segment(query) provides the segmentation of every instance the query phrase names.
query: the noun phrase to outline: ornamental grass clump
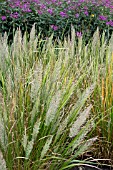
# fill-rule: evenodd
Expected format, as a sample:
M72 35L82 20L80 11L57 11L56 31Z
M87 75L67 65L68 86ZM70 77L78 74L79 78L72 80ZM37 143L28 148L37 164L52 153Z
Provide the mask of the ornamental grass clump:
M52 36L46 40L41 50L40 49L40 43L44 41L39 36L35 36L35 26L33 26L30 35L29 42L27 39L27 35L25 32L23 37L20 29L17 30L15 34L13 42L10 47L7 43L7 34L0 38L0 69L2 86L1 91L0 116L0 150L2 154L0 161L4 167L4 169L28 169L38 169L61 170L82 164L88 165L85 161L80 162L78 158L80 156L87 151L92 144L98 139L95 137L88 139L88 135L95 124L95 117L92 116L92 104L88 102L96 86L95 80L90 82L89 86L82 88L85 79L91 72L91 68L88 64L90 59L84 61L80 60L79 56L81 52L74 40L69 38L62 43L61 41L57 42L57 47L52 40ZM80 38L78 46L84 46L82 43L82 38ZM75 34L74 28L71 34ZM81 90L81 94L77 92Z
M92 114L98 117L96 120L96 127L94 133L93 131L94 136L98 136L100 138L99 139L96 144L96 141L94 146L98 149L94 152L94 157L98 158L99 159L101 158L106 160L107 159L111 160L113 166L113 155L111 151L112 151L113 147L113 136L112 138L113 129L113 80L113 33L109 41L106 39L105 32L103 32L102 36L100 36L99 28L94 34L91 42L90 42L81 49L79 44L79 61L85 61L89 58L89 66L91 66L91 69L90 76L87 76L87 79L84 80L84 87L86 87L90 84L92 80L94 81L95 79L96 83L96 87L90 99L90 101L93 105ZM82 92L78 91L78 95ZM80 41L78 42L81 44Z
M95 59L96 73L98 75L97 80L97 87L94 92L93 101L94 105L93 109L93 113L99 113L99 120L97 124L98 128L97 130L96 128L96 135L99 134L97 135L101 138L100 139L99 143L97 143L97 149L98 147L96 154L97 154L103 158L108 158L112 160L113 160L113 154L109 152L113 149L113 139L112 135L113 131L113 78L112 80L113 72L113 33L111 37L108 44L105 38L105 34L104 32L101 41L99 37L99 32L98 32L95 37L97 37L95 43L97 45L97 49L99 49L97 52L98 56L98 60L97 58ZM93 41L92 46L94 46L94 42ZM95 71L95 67L93 71L94 73ZM103 150L104 148L104 152Z

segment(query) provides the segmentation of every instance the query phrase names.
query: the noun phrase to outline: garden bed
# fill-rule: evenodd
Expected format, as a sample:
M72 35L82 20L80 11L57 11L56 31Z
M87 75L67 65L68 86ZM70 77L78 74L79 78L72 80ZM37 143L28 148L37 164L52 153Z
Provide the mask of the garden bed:
M101 165L102 161L107 160L113 165L113 85L113 12L113 1L90 1L92 2L82 0L78 1L62 1L52 0L45 3L41 3L37 0L33 1L24 1L20 2L15 0L5 3L0 6L0 71L0 145L0 152L2 156L0 159L0 166L4 161L3 165L5 170L7 165L8 170L17 169L34 169L61 170L74 168L71 170L94 170L93 165ZM86 161L90 156L101 160L96 164ZM104 165L101 169L107 170L112 168ZM81 157L84 153L88 153L89 149L92 154ZM87 167L79 166L81 162Z

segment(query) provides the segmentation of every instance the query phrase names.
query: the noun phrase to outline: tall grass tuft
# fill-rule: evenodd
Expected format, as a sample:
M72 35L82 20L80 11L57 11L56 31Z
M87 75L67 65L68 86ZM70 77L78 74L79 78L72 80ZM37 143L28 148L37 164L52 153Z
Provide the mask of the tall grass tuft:
M103 38L101 44L102 44L98 53L99 59L98 57L97 80L97 87L95 90L93 99L94 103L93 112L95 113L93 114L98 113L99 119L96 132L100 138L100 141L98 147L98 155L101 155L102 157L109 158L112 160L113 156L110 151L111 150L113 149L113 136L112 138L113 130L113 99L112 101L113 95L113 46L112 48L113 40L113 34L108 44L104 38L104 34L103 33Z
M64 39L64 42L58 41L56 45L52 38L53 35L44 41L40 39L40 35L36 36L35 33L35 24L31 31L29 41L26 31L23 37L19 28L15 34L14 40L11 46L7 46L7 36L5 33L4 37L0 36L0 67L2 87L1 92L0 117L0 127L1 132L0 139L0 149L3 155L6 165L9 170L15 169L39 169L60 170L72 167L73 161L80 163L78 157L85 153L96 140L95 136L88 140L88 135L95 125L95 118L99 112L96 112L92 100L97 93L95 87L98 87L99 67L102 63L104 68L104 55L110 56L110 52L103 53L103 61L100 57L100 52L98 48L102 49L104 45L96 42L94 47L93 43L100 40L93 39L91 43L85 45L81 36L76 43L73 37L71 40L69 37ZM72 34L74 37L74 30L72 27ZM98 29L95 34L99 34ZM111 51L110 46L107 51ZM103 80L104 85L106 80ZM105 95L103 99L105 101ZM92 113L93 110L94 116Z

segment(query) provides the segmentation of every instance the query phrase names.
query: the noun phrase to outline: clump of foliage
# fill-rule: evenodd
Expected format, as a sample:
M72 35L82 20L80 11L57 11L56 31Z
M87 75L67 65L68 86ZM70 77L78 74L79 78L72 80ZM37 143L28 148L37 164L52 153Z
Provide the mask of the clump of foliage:
M84 44L83 37L79 37L77 41L75 39L75 31L72 26L71 36L66 37L63 42L61 41L53 42L53 35L44 41L40 36L41 35L35 36L35 25L34 25L30 34L29 42L25 32L23 38L21 30L17 30L12 44L9 46L7 42L8 38L6 34L0 36L0 78L2 85L0 89L0 161L1 167L8 167L8 169L54 169L58 170L69 169L74 166L77 166L81 164L91 164L91 161L79 160L80 156L90 149L90 155L98 160L113 158L113 156L110 152L113 147L113 139L112 135L113 131L113 118L112 109L113 101L112 97L113 93L113 82L112 78L113 62L113 34L107 43L104 32L101 39L98 28L89 44ZM89 147L94 143L93 147ZM95 140L98 138L97 143ZM42 48L43 41L44 43Z
M52 41L52 36L48 39L46 41L42 49L40 51L40 44L43 40L35 35L35 24L31 30L29 42L25 32L24 37L19 29L14 36L14 40L11 46L8 46L7 41L8 38L6 34L0 37L0 66L2 87L0 93L1 100L0 107L0 148L2 155L0 162L4 168L13 169L40 169L59 170L68 169L74 166L80 165L78 157L88 150L89 148L98 137L94 137L88 140L88 135L95 124L94 122L95 118L91 116L92 103L87 103L95 88L95 80L90 83L90 85L83 89L79 95L76 94L88 74L90 74L91 68L86 69L89 59L82 63L77 63L78 58L74 57L75 53L75 38L71 39L65 40L63 44L60 40L56 46ZM80 164L85 164L88 162L83 160ZM74 36L75 32L73 28L72 33ZM37 43L39 44L37 49ZM79 54L80 51L76 52Z
M73 25L75 29L76 33L77 36L81 36L83 34L86 39L88 40L93 34L96 30L97 26L100 28L100 32L101 32L105 31L108 38L110 36L112 31L113 31L113 2L109 0L108 1L102 0L104 1L89 0L91 1L83 0L60 0L62 1L56 0L48 0L44 1L34 0L13 0L9 1L7 0L5 4L4 2L0 7L0 32L4 33L5 31L11 35L12 35L15 30L19 27L20 27L23 32L26 30L30 33L31 28L34 23L36 23L36 29L38 34L41 31L44 37L49 37L54 31L54 38L58 37L62 38L65 34L65 36L69 34L71 29L70 30L71 25Z

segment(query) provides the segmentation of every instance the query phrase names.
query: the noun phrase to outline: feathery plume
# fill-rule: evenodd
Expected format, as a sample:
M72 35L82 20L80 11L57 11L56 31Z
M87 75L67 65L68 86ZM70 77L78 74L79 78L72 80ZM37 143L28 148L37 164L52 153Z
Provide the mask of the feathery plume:
M44 158L44 157L49 149L50 145L52 142L53 136L49 136L42 150L41 155L41 159Z
M50 103L49 108L46 114L46 119L45 123L48 127L54 118L57 110L58 109L61 98L61 91L60 90L56 92L56 93L52 98Z
M6 165L6 163L3 157L3 155L1 151L0 152L0 170L7 170Z
M74 123L70 129L70 133L69 136L72 137L76 136L78 133L80 129L86 122L86 121L90 114L90 111L92 107L92 105L91 105L85 109L82 113L79 113L79 115L77 119Z

